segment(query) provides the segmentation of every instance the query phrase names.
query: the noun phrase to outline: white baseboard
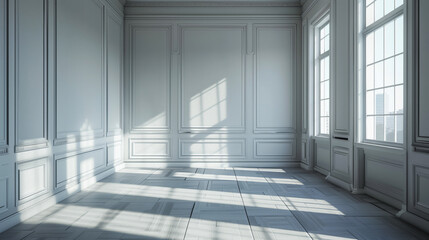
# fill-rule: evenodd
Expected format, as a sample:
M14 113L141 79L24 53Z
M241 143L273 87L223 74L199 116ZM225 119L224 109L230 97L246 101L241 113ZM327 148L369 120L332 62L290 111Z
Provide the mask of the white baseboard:
M102 172L97 175L87 179L83 180L77 185L68 188L54 195L48 197L33 204L22 210L0 221L0 233L5 231L10 228L26 220L47 209L64 200L72 195L85 189L97 182L109 176L117 171L116 169L120 169L124 164L120 163L111 168L107 169L108 170Z
M351 192L352 190L352 186L351 184L344 181L335 177L330 174L328 174L328 176L326 178L327 181L346 190L347 191Z
M281 168L296 167L300 167L299 162L271 162L268 161L264 162L125 162L124 164L126 168L163 168L176 167L180 168L180 167L203 168L216 168L239 167L248 167L271 168Z
M301 162L300 165L300 167L304 169L304 170L311 171L314 169L309 165L305 163Z
M396 208L399 209L401 209L403 204L401 201L394 198L383 193L377 191L371 188L367 187L365 187L364 190L366 194L375 198Z
M422 218L407 211L406 211L399 216L399 218L419 228L424 231L429 233L429 221Z

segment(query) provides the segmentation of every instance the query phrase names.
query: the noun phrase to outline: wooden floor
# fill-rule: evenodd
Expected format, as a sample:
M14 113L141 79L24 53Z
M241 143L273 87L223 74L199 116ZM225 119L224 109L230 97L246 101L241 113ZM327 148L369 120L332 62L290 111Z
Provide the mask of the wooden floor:
M191 239L315 239L405 239L429 239L428 235L394 217L390 212L381 209L388 207L365 195L353 195L326 182L321 175L298 169L259 169L251 168L217 169L125 169L107 178L0 235L0 239Z

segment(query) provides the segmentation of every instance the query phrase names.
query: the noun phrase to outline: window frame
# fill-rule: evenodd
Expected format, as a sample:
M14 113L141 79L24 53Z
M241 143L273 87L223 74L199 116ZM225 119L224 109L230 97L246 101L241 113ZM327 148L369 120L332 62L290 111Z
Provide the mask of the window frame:
M406 44L407 46L406 27L406 1L401 5L379 19L366 26L366 2L369 0L361 0L362 7L360 8L362 12L358 14L362 18L361 23L361 31L359 35L362 47L360 52L361 58L360 65L361 63L362 74L360 78L360 83L362 91L360 94L361 102L360 100L362 110L360 115L362 128L360 132L361 135L360 142L369 144L401 148L405 146L407 140L406 117L406 101L407 97L406 92L407 85L406 74L406 63L407 51ZM403 110L402 114L403 118L402 127L403 130L402 143L396 142L383 141L372 139L367 139L367 130L366 126L367 112L367 102L366 95L367 91L366 82L366 71L367 67L366 50L366 36L373 33L381 27L383 27L401 15L403 16L403 49L402 53L403 57L403 80L402 84L394 84L388 87L395 87L399 85L403 85ZM375 63L379 62L383 62L387 59L383 55L383 60L375 61L373 63L375 69ZM389 57L395 59L395 56L400 55L395 53ZM386 89L386 86L372 89L372 90L381 89ZM382 113L383 116L390 115ZM400 115L398 114L393 114L393 116ZM385 47L384 42L382 47ZM384 37L384 31L383 33L383 39ZM378 114L374 114L375 117ZM395 99L396 94L394 94Z
M331 63L332 58L331 55L332 47L331 43L332 37L332 27L331 20L330 11L326 11L313 25L313 43L314 48L313 57L313 64L314 96L314 124L315 136L325 138L329 138L331 134L331 97L331 78L332 80L331 68L332 64ZM320 89L321 81L320 70L321 60L326 59L324 58L329 57L329 77L327 81L329 82L329 98L327 98L329 102L329 113L327 117L329 120L329 134L321 133L321 116L320 112L321 108L321 87ZM329 50L325 51L324 53L320 53L321 45L321 40L320 32L325 26L329 25Z

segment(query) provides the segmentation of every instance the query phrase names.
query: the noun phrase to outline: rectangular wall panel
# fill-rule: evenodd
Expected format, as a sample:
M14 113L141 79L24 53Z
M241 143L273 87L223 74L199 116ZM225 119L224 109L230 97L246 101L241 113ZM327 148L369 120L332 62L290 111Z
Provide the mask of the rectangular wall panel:
M7 33L6 35L7 27L7 1L0 1L0 154L7 152L7 133L7 106L7 56L6 52L7 48Z
M195 140L181 139L179 142L180 154L179 158L241 158L245 157L245 140L235 139L203 139Z
M255 140L255 146L254 144L255 152L255 158L261 157L264 158L291 158L295 157L295 148L296 150L295 141L293 140Z
M107 21L107 90L108 88L107 97L107 126L108 134L111 135L121 129L122 99L122 50L123 46L122 41L123 36L122 31L122 19L110 10L108 13L106 21Z
M415 187L414 191L415 195L415 206L417 209L429 214L429 191L428 193L429 185L429 168L417 166L415 166L415 178L414 176L415 182Z
M334 172L347 178L348 178L351 171L350 158L351 157L348 148L340 147L333 147L332 155L332 172Z
M255 102L256 106L255 115L255 131L270 132L295 132L295 68L295 32L293 28L280 26L266 27L261 26L254 29L256 47L255 92Z
M57 0L57 54L56 101L56 137L60 139L82 137L95 137L103 135L104 127L104 66L103 8L102 4L97 0Z
M169 158L170 156L170 140L167 139L163 140L155 139L151 140L139 139L131 139L130 142L130 158Z
M122 160L122 142L118 142L118 143L111 144L107 146L107 164L110 165L111 165Z
M171 28L167 26L151 27L133 26L131 32L131 86L131 104L130 108L131 114L131 132L168 132L170 129L170 71L171 45Z
M16 99L16 140L17 150L25 150L26 146L33 145L44 143L41 147L46 147L47 141L47 110L46 53L46 6L44 0L16 0L16 37L15 41L16 61L15 83Z
M332 75L334 79L333 83L334 85L332 89L334 93L333 100L334 110L332 115L334 118L334 132L341 134L348 134L350 129L350 110L351 106L350 104L352 93L350 92L351 76L350 61L352 60L350 51L353 47L353 42L350 38L350 33L353 29L350 26L350 16L349 5L354 3L350 1L335 1L335 24L331 25L335 27L334 32L335 36L334 40L335 44L334 52L335 70L334 74Z
M17 165L17 175L18 197L18 201L21 202L30 200L48 191L48 176L49 172L47 168L48 164L48 158L43 158L45 159L41 159L29 162L23 163Z
M15 192L14 183L15 185L14 176L14 164L10 163L3 163L5 164L0 164L0 219L2 219L12 214L15 210L14 205L14 201L15 197L14 196Z
M213 131L244 131L244 65L245 43L245 32L243 27L235 27L231 26L219 27L187 27L183 26L181 31L182 37L181 56L182 72L180 86L180 108L181 120L180 124L181 130L185 132L190 131L194 132L210 130Z
M69 183L77 184L83 178L94 176L96 175L96 171L106 165L105 151L104 148L100 148L85 152L70 153L62 155L55 156L55 178L56 188L61 187L66 185Z
M385 160L385 157L380 156L371 154L370 152L366 151L365 154L365 186L389 196L399 200L403 200L404 176L404 166L400 162L392 161Z
M6 211L7 207L7 196L8 198L7 178L0 178L0 213Z
M330 148L329 141L328 139L324 140L315 140L315 145L314 143L315 151L314 155L315 161L316 159L315 164L316 168L320 168L323 171L329 172L331 168Z

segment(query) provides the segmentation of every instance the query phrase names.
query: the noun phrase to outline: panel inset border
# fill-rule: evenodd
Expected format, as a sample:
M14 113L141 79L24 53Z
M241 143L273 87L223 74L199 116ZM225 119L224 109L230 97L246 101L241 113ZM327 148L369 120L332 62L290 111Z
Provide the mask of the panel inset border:
M55 14L54 12L55 24L54 22L55 39L54 46L55 58L54 97L54 107L55 111L54 118L54 145L59 145L103 137L105 134L105 107L106 103L105 99L106 77L105 70L106 62L105 58L106 54L105 45L106 33L104 25L105 23L105 8L100 0L87 0L93 2L97 6L101 12L100 22L102 43L100 43L101 52L100 61L102 67L101 70L101 87L100 91L101 103L100 107L101 111L101 128L88 131L72 131L62 132L58 131L58 86L58 2L56 1L54 2Z
M17 201L18 205L34 199L42 195L47 193L49 191L48 186L48 179L49 173L48 164L49 158L45 157L47 158L43 158L30 161L21 163L17 163L16 176ZM32 189L33 191L29 193L24 193L22 192L26 186L23 186L22 178L25 177L25 172L33 170L38 168L41 168L43 172L43 175L39 176L38 175L39 179L34 179L34 181L42 181L43 189Z
M129 139L129 158L132 159L151 158L149 159L158 158L171 158L170 140L168 139ZM144 154L140 154L136 153L136 146L137 144L159 146L161 150L164 150L164 152L155 153L151 154L150 153Z
M0 4L1 5L0 9L3 10L0 15L0 29L1 27L0 36L0 58L1 56L0 63L0 89L3 90L0 94L1 101L0 99L1 108L5 111L0 113L4 124L0 124L0 154L4 154L8 152L7 129L8 131L8 83L7 85L8 78L8 64L7 43L7 36L6 34L8 18L8 1L1 1ZM0 209L1 212L1 206Z
M413 99L413 135L412 144L416 149L420 151L429 152L429 136L425 136L420 134L420 128L421 124L428 124L426 123L420 123L420 109L421 105L426 103L420 103L421 97L420 90L420 86L422 81L428 81L422 78L426 76L421 76L421 69L425 67L421 65L426 63L421 63L420 59L421 55L421 44L426 44L420 42L420 30L425 23L420 23L420 17L425 14L427 14L424 9L420 8L421 2L420 0L415 1L414 15L415 13L414 26L414 47L413 52L415 57L413 67L414 65L414 77L413 92L415 97Z
M296 156L296 140L294 139L255 139L254 142L254 158L295 158ZM278 154L274 153L268 154L262 154L261 149L262 145L266 145L268 144L284 144L284 147L288 147L289 149L288 153L284 154Z
M296 133L296 91L293 90L296 89L296 79L297 75L296 71L297 63L296 61L298 52L296 48L297 44L297 24L253 24L253 41L254 63L253 84L254 104L253 108L254 116L254 133ZM258 43L259 31L266 29L284 29L291 32L291 38L290 47L293 53L293 56L291 56L292 64L291 68L293 72L292 75L292 95L293 123L294 127L283 127L279 128L275 127L264 127L258 126L258 109L257 105L258 101L258 87L257 89L258 81L258 56Z
M47 91L48 93L47 84L47 68L48 64L47 59L47 15L47 0L43 0L43 16L41 20L43 25L43 67L43 126L43 137L36 139L19 139L19 120L20 118L18 109L19 107L19 102L20 98L19 93L19 67L20 69L19 60L19 53L20 51L18 42L20 37L19 34L20 23L19 18L19 6L20 0L15 1L15 65L15 137L16 135L15 144L15 151L18 152L37 149L44 148L48 147L48 110Z
M346 181L350 181L350 175L352 171L352 165L350 160L351 158L350 151L348 148L335 146L332 150L332 160L331 169L332 173L336 174L340 176ZM347 162L338 162L341 160L345 160ZM339 166L343 165L342 168ZM346 159L341 159L344 158ZM344 170L345 167L345 172Z
M427 181L429 182L429 168L425 167L418 166L414 166L414 172L413 170L414 178L414 187L413 185L414 196L413 203L415 208L427 214L429 214L429 202L422 202L421 199L422 189L424 189L424 191L427 191L429 186L422 186L422 181L423 177Z
M172 25L170 24L165 25L147 24L129 24L129 44L130 48L128 62L130 63L129 70L129 98L130 106L128 107L129 111L129 115L130 133L136 134L143 133L169 133L171 130L171 65L172 43ZM167 53L165 58L169 60L165 70L168 74L167 75L166 101L167 105L166 117L167 125L166 127L137 127L133 120L134 118L133 108L134 110L134 96L133 92L134 84L134 57L133 50L136 44L135 40L136 32L140 29L149 29L163 31L167 32L167 41L166 45Z
M247 48L247 24L220 24L206 25L208 24L200 25L196 24L192 25L180 24L182 25L178 25L179 43L178 53L180 56L180 67L179 88L178 92L179 100L179 107L178 112L180 121L179 126L179 132L184 133L201 133L209 131L219 133L243 133L245 130L245 119L246 95L245 86L246 72L245 72ZM223 126L215 127L190 127L184 126L184 116L182 107L184 103L183 98L183 78L184 80L183 71L183 54L183 48L185 31L190 29L195 30L201 30L205 31L210 30L227 30L236 29L241 31L241 49L242 53L241 72L241 83L242 103L240 111L241 111L241 126L237 127L227 127Z
M246 139L179 139L179 158L183 159L190 158L199 158L220 159L241 158L245 158L246 152ZM200 153L193 154L191 153L186 153L186 148L190 148L191 144L199 144L203 146L204 144L208 145L213 144L223 145L219 150L223 149L225 147L223 146L234 145L234 149L238 149L238 153L234 154L218 153L206 153L208 154Z

